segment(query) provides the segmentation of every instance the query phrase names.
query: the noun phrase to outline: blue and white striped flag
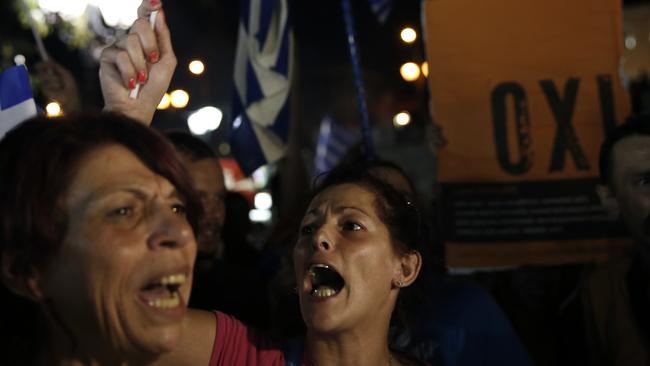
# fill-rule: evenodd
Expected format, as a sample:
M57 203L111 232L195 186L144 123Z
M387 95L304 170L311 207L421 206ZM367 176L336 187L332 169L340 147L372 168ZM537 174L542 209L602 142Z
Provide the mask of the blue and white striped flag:
M316 175L328 172L334 168L352 145L354 145L360 141L361 135L359 131L349 131L338 123L331 116L325 116L321 122L315 157L315 165Z
M33 97L27 70L24 65L19 65L7 69L0 73L0 140L11 129L25 120L34 116L37 114L36 106Z
M231 149L243 172L248 175L261 166L278 160L285 155L289 129L289 111L288 102L292 77L293 57L293 39L289 16L288 0L241 0L239 33L234 68L234 79L235 93L233 105L233 120L230 137Z
M381 24L385 23L385 22L389 15L392 9L392 0L368 0L370 4L372 10L375 14L377 16L378 20Z

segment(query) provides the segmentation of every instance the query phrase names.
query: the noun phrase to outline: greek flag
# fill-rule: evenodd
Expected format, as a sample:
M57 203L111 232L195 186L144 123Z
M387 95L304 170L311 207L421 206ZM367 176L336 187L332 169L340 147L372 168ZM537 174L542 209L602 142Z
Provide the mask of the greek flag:
M328 172L336 166L351 146L359 142L361 137L359 131L349 131L338 123L331 116L325 116L321 122L315 157L315 165L316 175Z
M25 120L34 116L37 114L36 106L32 94L28 73L24 65L19 65L5 70L0 75L0 140L10 130L17 125Z
M382 25L386 20L390 13L392 9L392 0L368 0L370 4L372 10L376 15L378 20Z
M234 80L235 92L233 106L233 119L230 136L231 150L245 175L249 175L260 166L276 161L285 154L289 127L289 109L288 104L292 72L293 40L289 17L288 0L241 0L239 32L234 67Z

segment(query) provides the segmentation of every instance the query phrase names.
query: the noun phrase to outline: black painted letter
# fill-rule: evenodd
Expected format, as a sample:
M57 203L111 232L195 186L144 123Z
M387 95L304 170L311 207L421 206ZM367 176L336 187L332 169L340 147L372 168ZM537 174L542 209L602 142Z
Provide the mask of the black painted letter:
M589 165L571 123L578 91L579 79L575 78L570 78L567 82L564 89L564 99L561 98L552 80L544 80L540 81L541 86L545 94L557 124L557 128L554 140L549 171L551 172L563 170L565 161L565 149L569 151L575 162L577 169L582 170L589 170Z
M616 127L613 93L611 75L603 74L605 75L598 75L597 78L598 88L603 125L605 136Z
M512 82L506 82L496 86L492 92L491 100L492 106L492 113L494 129L494 138L498 161L502 169L507 173L514 175L519 175L523 174L529 170L532 162L532 154L530 150L530 121L525 91L519 84ZM507 98L510 94L514 100L514 114L518 152L518 159L515 163L510 160L510 151L508 146L507 131Z

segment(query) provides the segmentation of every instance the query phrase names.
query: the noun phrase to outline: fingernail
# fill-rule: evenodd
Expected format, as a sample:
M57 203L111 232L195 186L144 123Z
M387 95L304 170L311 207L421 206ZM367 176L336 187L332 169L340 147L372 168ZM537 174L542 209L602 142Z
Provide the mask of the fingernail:
M154 63L158 61L159 57L159 53L156 51L152 51L149 55L149 57L150 61Z
M146 82L147 78L147 75L145 70L140 70L142 71L139 71L137 76L138 80L138 82L142 84Z
M160 2L160 0L150 0L150 5L153 6L157 6Z
M134 89L136 85L136 80L134 78L130 78L128 82L128 88L130 89Z

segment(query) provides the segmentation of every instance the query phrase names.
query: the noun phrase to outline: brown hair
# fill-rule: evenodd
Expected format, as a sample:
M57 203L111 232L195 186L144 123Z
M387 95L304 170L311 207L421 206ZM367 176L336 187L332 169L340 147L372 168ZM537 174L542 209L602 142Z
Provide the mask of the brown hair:
M187 174L172 145L159 133L122 115L107 113L92 115L81 115L67 118L51 119L39 117L26 121L10 132L0 142L0 256L10 254L16 258L14 270L18 274L29 270L31 266L45 266L58 250L64 237L67 225L67 214L61 204L81 159L92 151L107 144L119 144L130 150L151 170L167 179L174 185L185 201L189 223L196 232L199 217L202 213L202 207Z

